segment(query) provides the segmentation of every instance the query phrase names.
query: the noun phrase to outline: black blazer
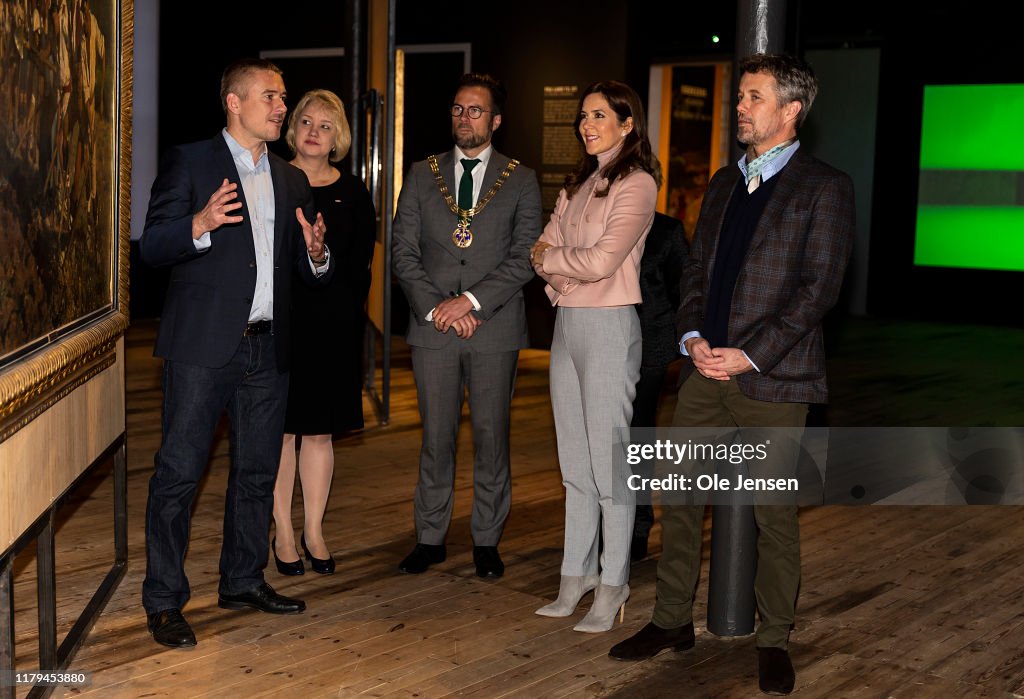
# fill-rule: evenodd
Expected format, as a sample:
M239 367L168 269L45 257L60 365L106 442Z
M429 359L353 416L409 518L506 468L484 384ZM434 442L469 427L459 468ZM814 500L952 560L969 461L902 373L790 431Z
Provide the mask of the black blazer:
M165 359L213 368L225 365L236 351L247 324L256 282L255 249L251 226L239 175L222 133L212 139L173 148L162 158L160 171L154 183L140 246L142 260L153 266L173 265L154 354ZM301 229L296 219L295 208L301 207L307 220L312 222L316 214L306 174L268 151L276 204L275 212L273 296L274 332L278 370L287 370L289 357L289 315L293 269L309 284L326 283L336 266L333 258L326 274L316 277L310 267ZM225 178L237 184L237 195L243 207L231 213L243 215L243 222L222 226L211 233L212 245L204 252L196 252L191 231L192 217L200 211Z
M640 288L643 301L637 308L641 325L643 345L642 367L664 367L680 356L678 344L680 338L676 334L675 319L679 304L682 267L688 254L688 247L681 220L655 211L653 223L647 236L640 268Z

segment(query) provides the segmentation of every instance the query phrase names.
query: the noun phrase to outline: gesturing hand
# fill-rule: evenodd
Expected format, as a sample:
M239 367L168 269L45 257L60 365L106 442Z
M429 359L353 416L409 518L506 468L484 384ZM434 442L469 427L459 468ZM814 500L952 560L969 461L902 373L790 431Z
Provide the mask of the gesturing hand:
M226 177L222 184L211 196L204 208L192 218L192 239L199 239L204 233L212 231L227 223L240 223L244 218L239 215L229 215L229 212L239 209L243 204L237 200L237 183L230 183Z
M300 224L305 242L310 258L314 261L323 260L325 256L323 240L326 231L326 227L321 214L318 212L314 223L310 224L306 219L301 208L296 208L296 215L297 219Z

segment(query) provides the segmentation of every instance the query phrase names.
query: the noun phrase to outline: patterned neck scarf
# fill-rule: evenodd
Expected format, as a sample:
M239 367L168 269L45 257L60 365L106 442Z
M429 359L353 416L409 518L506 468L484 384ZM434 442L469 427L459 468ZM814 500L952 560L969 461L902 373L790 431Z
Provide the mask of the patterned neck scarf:
M759 178L765 166L775 158L783 151L795 142L796 139L790 139L781 143L762 154L746 164L746 176L745 181L748 185L752 179Z

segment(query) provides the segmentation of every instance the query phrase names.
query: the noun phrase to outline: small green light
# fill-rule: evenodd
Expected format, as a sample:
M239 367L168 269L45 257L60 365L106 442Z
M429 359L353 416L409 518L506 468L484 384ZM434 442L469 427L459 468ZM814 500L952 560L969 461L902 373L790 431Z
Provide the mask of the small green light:
M720 42L720 37L717 35L712 35L711 39L713 43L717 43L716 44Z

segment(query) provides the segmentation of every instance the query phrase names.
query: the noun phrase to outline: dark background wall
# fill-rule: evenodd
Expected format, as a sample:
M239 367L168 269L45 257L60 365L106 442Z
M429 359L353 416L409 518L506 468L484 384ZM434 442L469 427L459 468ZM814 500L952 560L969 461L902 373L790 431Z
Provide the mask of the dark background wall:
M224 67L234 59L258 56L261 51L337 47L342 46L344 14L344 3L321 3L314 12L304 11L302 6L294 6L294 12L282 11L282 4L272 13L240 11L239 4L191 0L173 2L162 2L160 14L160 75L159 79L160 129L158 142L162 151L173 145L209 138L225 125L224 116L219 102L220 78ZM302 95L288 86L291 105ZM286 69L285 80L288 85L290 75Z
M1019 56L1019 30L1014 5L985 0L967 3L941 2L919 5L922 10L907 17L887 17L880 69L879 102L868 311L879 315L983 323L1024 325L1024 314L1019 299L1024 283L1023 273L916 267L912 263L920 149L921 109L925 84L1024 83L1024 65ZM1007 149L1021 149L1019 133L1006 134ZM964 122L965 131L976 125ZM965 238L964 247L976 242Z
M858 197L869 197L870 265L865 274L867 313L910 318L1024 324L1017 297L1024 274L912 267L912 256L923 85L930 83L1024 82L1024 63L1017 55L1013 4L986 0L901 3L898 18L891 2L865 0L855 3L789 0L787 46L790 51L819 57L824 71L822 111L812 115L805 143L833 160L850 158L849 169L869 170L858 175ZM496 147L534 167L540 162L543 85L584 84L603 78L625 79L646 98L649 65L653 62L732 58L737 8L730 0L702 3L666 0L596 1L585 4L527 0L510 5L398 0L397 43L472 43L472 69L494 73L506 82L511 93L504 124L496 136ZM185 0L161 4L160 147L208 137L224 124L217 96L221 69L231 59L269 49L315 48L341 45L344 4L324 4L313 16L300 11L246 17L233 6ZM834 120L828 113L850 116L842 104L826 109L825 95L858 101L861 117ZM427 86L406 86L450 93L456 74L435 77ZM445 115L406 115L407 119L433 119L441 139L449 134ZM872 121L863 93L876 83L877 116ZM873 164L853 160L867 146L874 150ZM1020 148L1015 134L1007 134L1007 148ZM876 51L877 62L864 61L864 49Z
M545 85L579 84L586 85L598 79L625 79L626 35L622 30L627 21L629 3L600 0L585 5L537 0L522 0L500 12L481 8L478 2L425 3L414 0L398 0L396 38L398 44L447 43L472 43L472 70L490 73L504 82L509 93L509 101L494 142L497 149L533 167L541 162L541 136L543 89ZM427 84L406 84L406 91L424 89L444 92L450 101L458 74L437 77ZM444 149L451 147L450 122L447 115L441 115L437 122ZM426 116L407 114L407 119L430 118ZM429 153L413 155L420 160Z

